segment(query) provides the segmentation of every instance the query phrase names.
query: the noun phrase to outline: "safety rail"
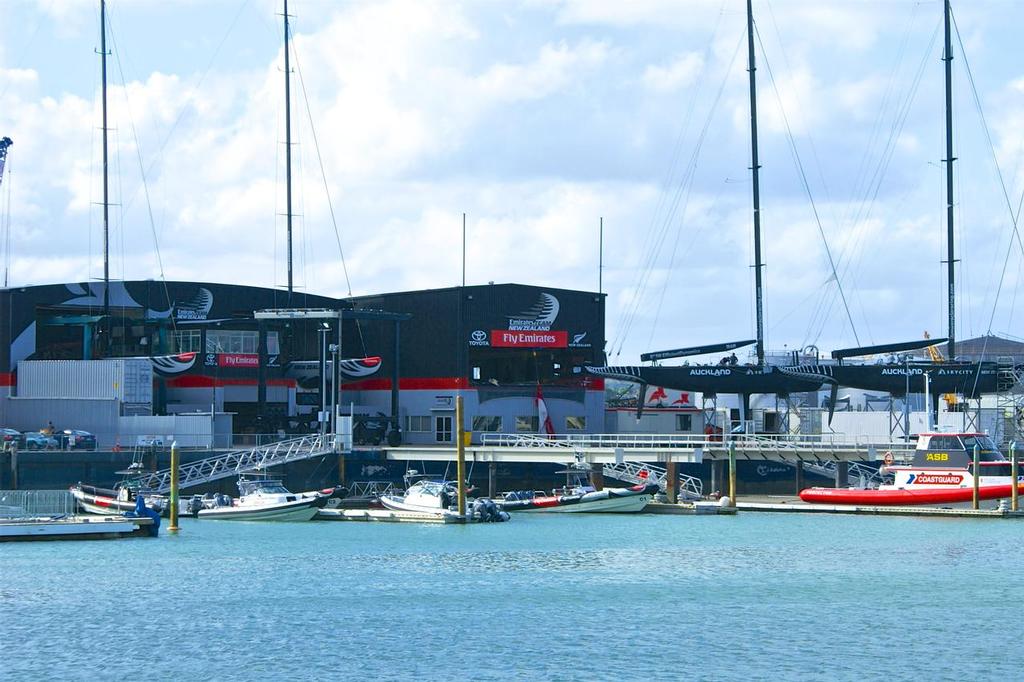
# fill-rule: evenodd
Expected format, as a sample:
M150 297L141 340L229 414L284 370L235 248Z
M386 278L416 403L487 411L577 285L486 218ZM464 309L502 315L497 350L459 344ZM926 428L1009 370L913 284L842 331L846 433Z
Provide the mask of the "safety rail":
M604 475L623 481L638 484L653 482L658 483L661 492L667 492L668 473L666 469L651 464L625 461L621 463L604 464L602 470ZM677 496L683 499L700 500L703 496L703 483L699 478L683 474L678 474Z
M872 458L883 459L883 453L890 452L895 459L905 459L913 453L914 444L903 442L877 442L865 437L851 440L840 434L749 435L745 434L728 434L707 436L702 434L554 434L548 435L528 434L484 433L481 437L481 446L488 447L570 448L579 450L596 448L613 449L671 450L678 449L721 451L733 443L740 457L768 453L781 456L792 452L794 456L814 458L821 456L827 458L836 454L871 454Z
M266 469L270 467L333 453L333 436L322 436L318 434L278 442L265 446L259 446L246 450L237 450L179 466L179 487L183 489L240 474ZM170 489L171 468L127 479L124 485L158 494L167 493Z
M19 519L62 516L69 516L75 513L75 500L69 490L1 490L0 495L0 519Z
M348 484L349 491L346 499L361 498L369 499L388 494L393 494L397 492L396 486L391 481L356 481Z
M879 469L854 462L848 462L848 480L857 482L852 487L864 489L877 487L886 482L886 476L881 473ZM821 460L823 461L805 462L804 469L821 476L837 480L838 466L837 462L832 460ZM794 467L799 464L795 462L786 462Z

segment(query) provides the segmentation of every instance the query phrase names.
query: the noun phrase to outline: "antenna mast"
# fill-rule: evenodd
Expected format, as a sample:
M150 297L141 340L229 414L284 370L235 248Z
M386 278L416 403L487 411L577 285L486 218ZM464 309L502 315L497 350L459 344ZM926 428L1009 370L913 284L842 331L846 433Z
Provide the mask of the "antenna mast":
M760 224L759 173L757 130L756 90L753 16L752 9L752 0L747 0L748 45L751 133L752 186L755 263L756 334L756 352L758 365L764 365L763 293Z
M100 51L102 68L102 129L103 151L103 231L104 266L103 320L104 338L101 351L108 351L111 338L109 280L109 192L108 169L108 117L107 94L107 59L105 17L105 0L101 0L101 47Z
M947 358L952 361L956 357L955 330L955 293L954 220L953 185L953 163L956 159L953 155L952 112L952 73L951 10L949 0L944 1L944 28L945 40L943 61L945 62L945 115L946 137L946 188L947 230L947 266L948 288L948 343Z
M283 0L284 28L284 54L285 88L286 153L286 185L287 197L286 201L287 239L288 298L289 306L292 302L293 286L292 214L291 137L290 110L290 76L288 0Z

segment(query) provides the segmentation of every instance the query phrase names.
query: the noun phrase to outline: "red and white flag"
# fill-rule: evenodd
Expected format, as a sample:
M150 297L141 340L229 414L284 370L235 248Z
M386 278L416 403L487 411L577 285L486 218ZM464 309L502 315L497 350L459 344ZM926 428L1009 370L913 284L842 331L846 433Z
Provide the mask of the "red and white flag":
M539 433L545 433L549 435L554 435L554 431L553 424L544 401L540 384L538 382L535 400L538 412Z

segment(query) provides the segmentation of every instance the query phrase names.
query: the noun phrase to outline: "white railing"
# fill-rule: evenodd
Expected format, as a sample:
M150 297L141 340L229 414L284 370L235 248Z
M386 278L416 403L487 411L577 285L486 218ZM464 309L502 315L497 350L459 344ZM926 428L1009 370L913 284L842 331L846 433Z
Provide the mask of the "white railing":
M63 516L73 515L75 511L75 500L69 490L2 490L0 494L0 518L7 519L18 519Z
M652 482L657 482L662 493L667 491L668 474L666 469L654 465L637 462L626 461L621 463L609 464L604 464L602 470L603 474L620 480L637 484ZM681 499L698 500L703 498L703 485L701 479L684 474L678 474L677 494Z
M312 435L245 450L234 451L179 466L179 487L183 489L240 474L263 470L275 466L328 454L334 451L332 436ZM126 484L138 489L160 494L167 493L170 489L171 468L146 474L130 479Z
M880 460L885 452L890 452L898 459L907 457L913 450L913 444L902 442L877 442L868 437L857 437L852 440L843 434L817 434L813 435L793 434L771 435L719 434L708 436L701 434L643 434L637 433L601 434L554 434L550 435L528 434L486 433L480 435L483 447L513 447L590 449L594 448L658 450L683 449L724 450L732 443L739 453L758 453L769 452L782 455L788 452L813 457L817 454L825 456L838 453L851 454L860 453L875 454Z

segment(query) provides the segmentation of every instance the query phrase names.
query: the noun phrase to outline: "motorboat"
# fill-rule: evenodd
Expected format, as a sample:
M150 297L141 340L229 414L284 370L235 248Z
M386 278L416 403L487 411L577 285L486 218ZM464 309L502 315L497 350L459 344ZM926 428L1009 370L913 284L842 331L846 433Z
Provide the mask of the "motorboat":
M226 495L211 495L193 498L187 507L193 515L201 519L226 519L248 521L300 521L311 520L333 495L335 490L293 493L287 489L279 479L261 478L247 478L243 476L238 479L239 498L232 498Z
M404 495L386 494L380 496L380 503L388 510L459 519L459 515L456 506L458 498L458 484L454 481L433 478L411 471L405 476L407 486ZM486 498L467 500L466 511L466 520L490 522L508 520L509 515L499 508L496 502Z
M79 483L70 487L70 491L80 507L88 513L102 515L120 514L132 512L136 509L136 500L139 493L128 486L121 486L111 489ZM146 503L149 508L161 513L166 511L168 502L166 497L155 495L145 494Z
M539 495L531 491L506 493L503 499L495 502L502 509L510 512L623 513L640 513L660 490L658 484L652 482L639 484L628 488L608 488L597 490L579 486L554 491L551 495Z
M892 483L884 483L875 488L809 488L800 492L800 497L804 502L834 504L882 506L899 505L960 504L973 502L974 476L978 476L978 500L990 500L1011 497L1014 485L1011 475L1011 465L987 434L974 432L958 433L922 433L919 437L910 465L894 465L889 454L885 455L885 463L880 469L881 474L892 477ZM976 447L979 455L978 472L973 471L973 453ZM1018 476L1017 486L1019 492L1024 492L1023 477Z

